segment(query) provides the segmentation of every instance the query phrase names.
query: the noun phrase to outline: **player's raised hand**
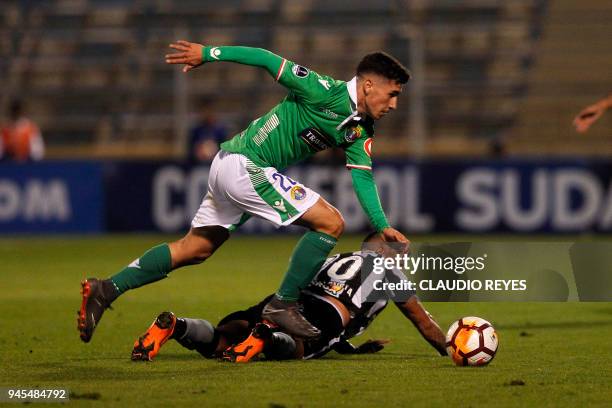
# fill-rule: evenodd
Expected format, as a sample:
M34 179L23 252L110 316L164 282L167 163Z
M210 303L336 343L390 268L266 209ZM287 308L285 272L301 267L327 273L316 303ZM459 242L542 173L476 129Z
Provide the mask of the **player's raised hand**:
M577 132L581 133L585 133L590 127L605 111L605 107L600 104L595 104L587 107L580 112L575 118L573 122Z
M612 108L612 93L608 97L604 98L589 106L583 109L574 119L573 123L576 128L577 132L582 133L586 132L594 122L596 122L607 109Z
M184 64L183 72L187 72L203 64L202 52L204 47L202 44L194 43L183 40L179 40L174 43L170 44L169 47L177 51L171 54L167 54L165 57L166 63L171 64Z

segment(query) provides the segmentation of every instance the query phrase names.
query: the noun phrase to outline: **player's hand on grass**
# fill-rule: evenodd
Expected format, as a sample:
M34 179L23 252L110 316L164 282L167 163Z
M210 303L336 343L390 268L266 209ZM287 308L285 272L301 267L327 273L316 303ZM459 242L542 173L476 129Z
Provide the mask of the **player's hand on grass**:
M607 98L600 101L583 109L574 119L573 123L575 127L577 132L581 133L585 133L589 129L592 124L598 120L601 116L610 106L610 102Z
M384 345L390 342L390 340L384 339L372 339L365 342L358 347L357 347L356 351L358 354L375 353L381 351L384 347Z
M203 64L202 52L204 47L203 44L193 43L183 40L179 40L174 43L170 44L169 47L179 52L165 55L166 63L171 64L184 64L183 71L185 73Z

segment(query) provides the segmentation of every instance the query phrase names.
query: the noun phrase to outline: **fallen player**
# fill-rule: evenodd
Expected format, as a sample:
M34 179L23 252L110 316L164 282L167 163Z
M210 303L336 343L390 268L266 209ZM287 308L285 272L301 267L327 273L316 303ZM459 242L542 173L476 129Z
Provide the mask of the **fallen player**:
M176 317L172 312L164 312L158 316L148 330L135 342L131 360L152 360L158 353L161 346L169 339L173 339L186 348L197 351L206 358L220 358L237 362L246 362L263 353L267 359L277 360L318 358L333 350L342 354L372 353L382 350L387 340L370 340L356 347L349 340L363 332L387 305L390 298L405 316L412 322L426 340L442 355L446 355L445 337L438 325L425 309L414 292L393 293L385 292L374 301L370 301L373 289L371 264L374 258L380 255L370 250L339 254L327 259L309 286L302 290L300 301L304 316L323 332L317 340L304 340L290 336L261 318L261 312L273 295L269 296L256 305L245 310L232 313L221 320L216 327L206 320ZM391 282L407 279L399 269L386 272L384 279ZM379 234L372 234L365 239L370 246L380 240Z

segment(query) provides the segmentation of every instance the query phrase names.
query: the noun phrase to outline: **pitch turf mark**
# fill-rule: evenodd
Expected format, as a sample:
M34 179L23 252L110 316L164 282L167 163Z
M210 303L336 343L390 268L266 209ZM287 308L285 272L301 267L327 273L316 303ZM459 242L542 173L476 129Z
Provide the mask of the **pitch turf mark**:
M97 392L88 393L84 393L80 394L73 392L69 394L69 398L72 399L76 400L80 399L91 400L97 400L101 399L101 394Z
M521 324L496 324L495 326L499 331L503 330L520 329L566 329L570 326L573 329L591 329L595 326L599 327L604 326L612 326L612 320L583 320L581 321L549 322L535 323L529 322Z

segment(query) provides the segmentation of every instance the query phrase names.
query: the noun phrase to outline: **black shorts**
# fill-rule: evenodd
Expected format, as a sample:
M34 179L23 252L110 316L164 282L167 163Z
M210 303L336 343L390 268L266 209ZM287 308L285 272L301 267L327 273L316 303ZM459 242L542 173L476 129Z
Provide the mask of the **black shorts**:
M302 313L306 319L321 331L321 336L318 340L304 342L304 358L314 358L319 357L328 352L335 341L343 331L342 318L333 306L329 303L321 299L305 293L300 300L302 307ZM230 335L232 343L237 343L242 341L248 337L252 328L259 322L261 322L261 314L265 305L269 302L273 295L270 295L261 302L245 310L234 312L223 318L217 325L217 329L226 335ZM229 333L225 332L222 326L237 320L248 321L248 325L240 333L233 330Z
M238 311L231 313L220 320L215 329L220 333L224 335L230 344L237 344L245 340L250 335L251 331L257 323L261 322L261 315L265 306L274 295L270 295L259 303L245 310ZM247 322L241 325L235 324L238 321Z
M263 300L259 303L245 310L238 311L231 313L220 320L216 327L218 327L227 323L233 320L242 320L247 321L250 328L252 328L257 324L255 323L261 322L261 315L264 308L267 303L271 300L274 295L269 295Z
M318 339L304 342L304 359L320 357L328 352L344 330L342 323L342 319L340 315L333 305L317 297L310 295L304 295L302 299L303 309L303 314L306 319L321 331L321 335Z

